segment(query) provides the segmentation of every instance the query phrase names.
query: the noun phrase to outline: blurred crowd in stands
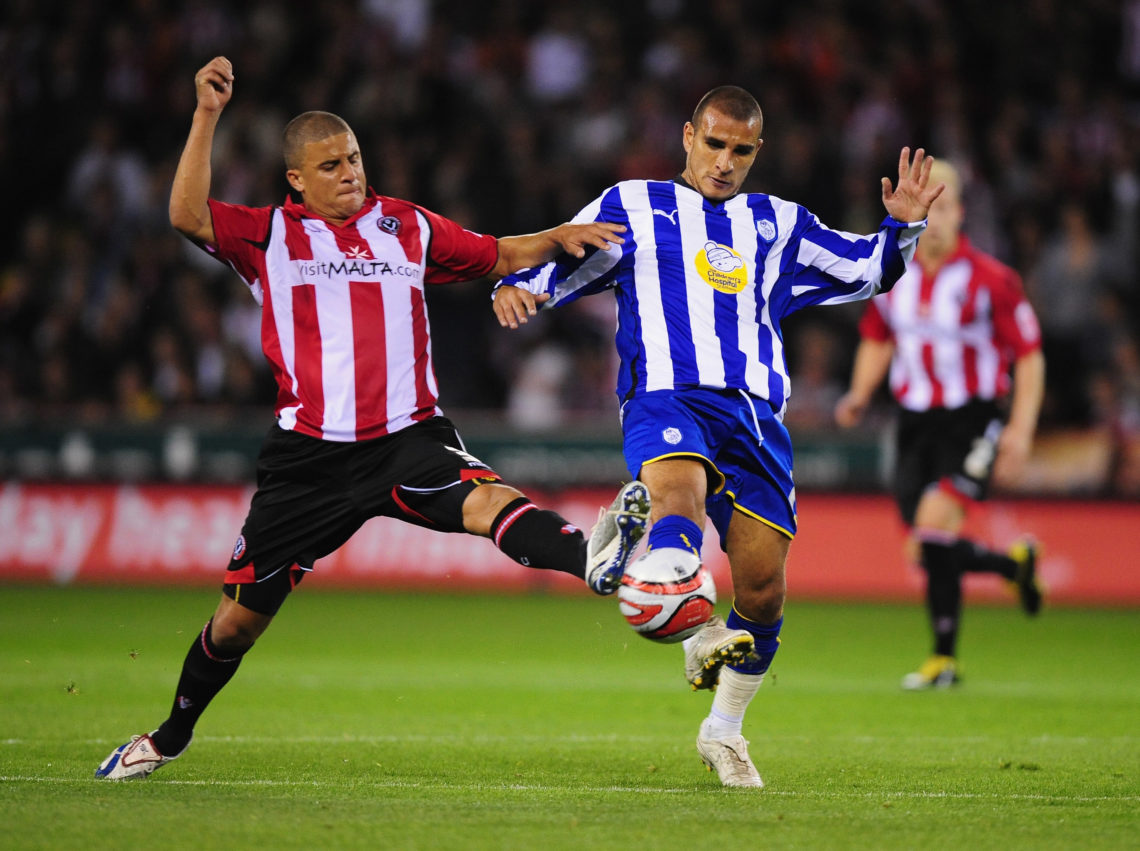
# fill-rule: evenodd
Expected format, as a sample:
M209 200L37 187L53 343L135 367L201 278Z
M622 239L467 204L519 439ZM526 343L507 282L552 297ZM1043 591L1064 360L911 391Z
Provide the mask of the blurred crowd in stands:
M216 54L233 59L236 93L221 122L215 151L213 194L223 200L263 206L286 198L279 133L290 116L321 108L345 116L360 139L370 183L378 192L411 199L484 233L526 233L564 221L609 184L628 177L670 178L682 165L681 128L701 93L729 81L751 89L765 110L765 143L747 187L801 202L832 227L866 233L882 219L878 178L895 174L898 148L911 144L953 161L966 174L967 231L973 242L1020 270L1044 328L1049 381L1042 431L1108 435L1124 447L1140 433L1140 279L1136 272L1140 201L1140 0L985 2L981 0L811 0L783 4L724 0L567 0L555 4L509 0L253 0L239 4L217 0L6 0L0 16L0 145L8 194L0 225L0 425L56 419L95 423L270 416L274 385L259 351L259 309L237 277L172 232L166 213L170 181L194 108L193 72ZM508 335L494 323L485 283L429 291L436 363L445 411L484 410L531 431L615 415L612 301L606 296L583 300ZM806 310L786 328L794 386L787 419L792 429L830 429L832 406L850 374L859 307Z

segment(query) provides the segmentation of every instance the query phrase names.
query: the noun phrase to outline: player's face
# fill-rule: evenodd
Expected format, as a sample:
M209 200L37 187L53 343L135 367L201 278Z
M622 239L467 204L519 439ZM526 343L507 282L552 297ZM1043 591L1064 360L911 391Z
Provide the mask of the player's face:
M699 118L699 127L688 121L684 129L683 143L687 156L683 178L705 197L714 201L726 200L739 192L762 144L760 118L742 122L728 117L710 106Z
M303 161L299 169L287 170L287 178L294 189L302 194L305 207L311 212L336 224L341 224L360 210L365 201L366 180L360 152L354 134L348 132L305 144Z

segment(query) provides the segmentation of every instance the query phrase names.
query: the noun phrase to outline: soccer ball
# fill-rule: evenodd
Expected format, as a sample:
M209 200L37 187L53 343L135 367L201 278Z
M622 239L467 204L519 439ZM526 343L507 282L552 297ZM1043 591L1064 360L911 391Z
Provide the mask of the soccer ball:
M645 638L664 643L677 643L696 633L713 613L716 600L716 589L712 576L695 554L677 548L664 548L652 551L628 566L617 592L621 613L632 628Z

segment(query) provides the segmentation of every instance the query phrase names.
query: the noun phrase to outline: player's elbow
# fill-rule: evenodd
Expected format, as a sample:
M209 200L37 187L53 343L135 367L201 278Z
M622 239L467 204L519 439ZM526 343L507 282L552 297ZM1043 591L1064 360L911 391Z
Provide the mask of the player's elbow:
M180 232L184 233L195 230L200 223L197 217L193 216L184 204L172 198L168 208L168 215L171 226Z
M491 279L496 280L518 271L524 267L515 243L511 238L500 238L497 243L498 251L498 257L496 263L488 275Z
M213 233L209 213L207 209L204 215L191 210L183 204L172 201L168 210L168 215L171 226L186 237L201 242L213 242Z

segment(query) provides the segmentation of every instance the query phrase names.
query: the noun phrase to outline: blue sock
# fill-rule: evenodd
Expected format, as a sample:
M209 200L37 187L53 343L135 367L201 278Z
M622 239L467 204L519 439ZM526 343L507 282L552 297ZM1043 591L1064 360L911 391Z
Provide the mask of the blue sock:
M654 522L649 534L647 543L648 549L663 548L677 548L695 553L699 558L703 541L703 532L694 521L681 515L669 515Z
M750 657L740 664L729 664L730 668L741 673L755 675L764 674L770 666L780 643L779 635L783 621L782 616L776 623L769 625L760 624L746 619L733 606L725 624L730 629L743 629L752 634L755 642L755 657Z

